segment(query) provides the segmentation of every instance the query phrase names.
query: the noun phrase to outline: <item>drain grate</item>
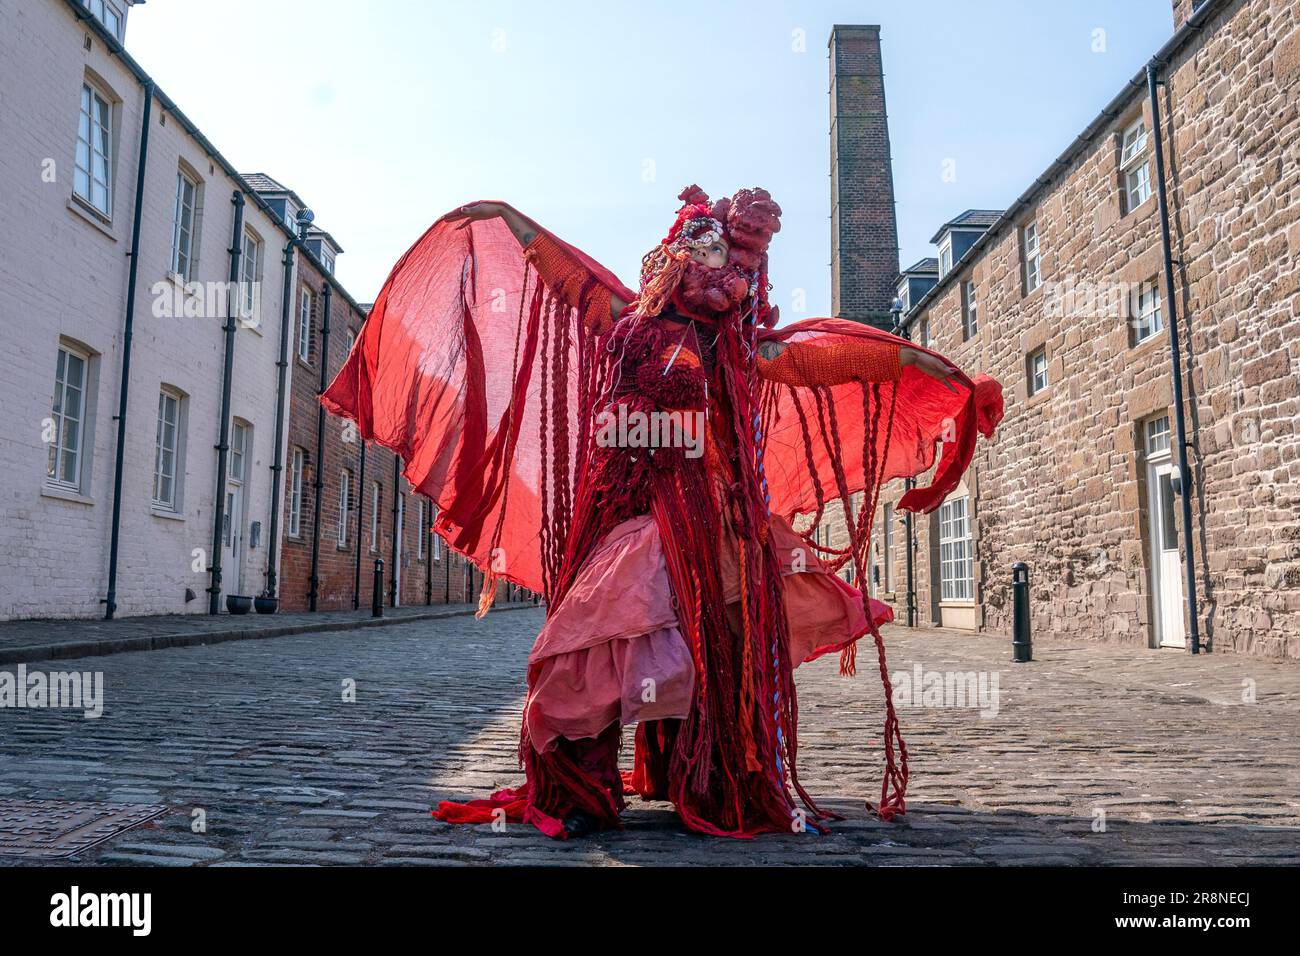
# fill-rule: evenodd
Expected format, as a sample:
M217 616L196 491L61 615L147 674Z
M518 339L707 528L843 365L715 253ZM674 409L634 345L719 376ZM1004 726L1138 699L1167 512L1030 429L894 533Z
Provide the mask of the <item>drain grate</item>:
M111 838L124 831L161 815L167 811L167 806L42 800L22 800L0 799L0 857L49 858L67 857L88 849Z

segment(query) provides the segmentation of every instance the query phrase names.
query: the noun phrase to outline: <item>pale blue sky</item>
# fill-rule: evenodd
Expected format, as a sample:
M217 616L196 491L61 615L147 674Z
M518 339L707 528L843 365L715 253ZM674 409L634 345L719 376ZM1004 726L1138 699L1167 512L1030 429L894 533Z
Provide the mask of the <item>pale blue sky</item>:
M909 0L905 2L755 2L455 3L432 0L151 0L131 14L126 46L238 169L270 174L298 192L345 249L336 273L358 300L371 301L394 261L434 219L452 207L480 197L507 200L634 283L641 255L664 234L682 186L695 181L716 197L753 184L767 187L784 209L783 228L772 246L773 301L782 305L783 321L829 313L828 39L832 24L881 23L902 265L935 253L927 241L941 223L966 208L1001 208L1015 200L1173 32L1170 0ZM789 306L796 288L806 290L806 312ZM955 179L943 180L944 160L955 161Z

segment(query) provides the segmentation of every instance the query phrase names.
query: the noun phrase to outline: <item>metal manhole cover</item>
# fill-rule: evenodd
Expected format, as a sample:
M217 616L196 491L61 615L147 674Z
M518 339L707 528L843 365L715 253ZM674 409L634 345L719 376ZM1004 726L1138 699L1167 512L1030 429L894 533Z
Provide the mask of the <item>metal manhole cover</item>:
M169 808L160 805L0 799L0 856L35 858L62 858L84 851L128 829L162 815Z

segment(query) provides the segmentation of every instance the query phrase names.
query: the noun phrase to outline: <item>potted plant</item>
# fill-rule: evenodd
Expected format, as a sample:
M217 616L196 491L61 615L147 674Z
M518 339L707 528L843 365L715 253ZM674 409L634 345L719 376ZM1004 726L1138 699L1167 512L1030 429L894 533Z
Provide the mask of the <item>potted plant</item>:
M254 607L257 613L262 614L271 614L276 612L278 608L278 598L268 593L264 593L254 598Z
M229 613L238 615L247 614L252 607L253 601L252 596L236 595L231 594L226 596L226 605Z

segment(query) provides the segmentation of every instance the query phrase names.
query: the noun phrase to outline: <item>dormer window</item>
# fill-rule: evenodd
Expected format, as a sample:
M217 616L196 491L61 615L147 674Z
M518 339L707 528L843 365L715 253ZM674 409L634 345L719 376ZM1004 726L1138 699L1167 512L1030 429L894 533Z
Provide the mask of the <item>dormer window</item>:
M905 279L897 288L897 297L901 305L901 313L906 314L910 308L910 282Z
M123 39L123 25L124 19L120 7L111 0L85 0L85 6L94 17L102 23L105 27L120 43Z
M947 238L939 251L938 267L940 280L952 269L952 251L951 238Z
M334 255L326 249L322 248L321 263L324 268L329 274L333 274L335 261Z

